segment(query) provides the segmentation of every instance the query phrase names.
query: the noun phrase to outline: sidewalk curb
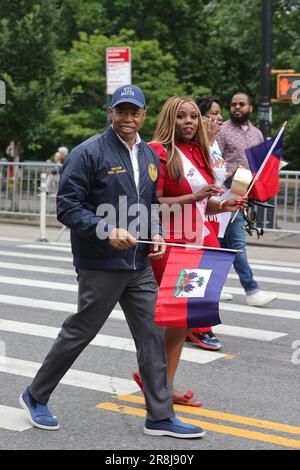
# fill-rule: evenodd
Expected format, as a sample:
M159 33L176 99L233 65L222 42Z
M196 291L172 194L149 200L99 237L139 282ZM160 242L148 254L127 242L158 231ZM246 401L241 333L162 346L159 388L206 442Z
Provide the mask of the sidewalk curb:
M247 242L247 246L258 247L273 248L292 249L296 249L300 250L300 245L296 246L297 245L289 245L270 243L261 243Z

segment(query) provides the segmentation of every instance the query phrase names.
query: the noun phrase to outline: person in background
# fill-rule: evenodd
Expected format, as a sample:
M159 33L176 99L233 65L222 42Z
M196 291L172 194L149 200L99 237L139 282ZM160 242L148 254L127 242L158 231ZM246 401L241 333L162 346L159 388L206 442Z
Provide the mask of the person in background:
M58 152L60 155L60 161L56 163L63 163L66 157L68 156L69 152L68 148L63 146L58 148Z
M249 169L249 166L245 151L247 149L263 142L263 136L260 130L251 123L250 118L253 108L249 95L243 92L238 92L232 96L230 107L230 119L223 124L217 135L217 139L223 158L226 162L226 168L228 176L233 175L236 169L240 167ZM247 304L251 306L263 307L278 297L275 294L262 291L254 277L248 261L246 250L247 246L246 233L242 227L244 223L243 213L239 213L233 223L229 223L221 243L224 248L229 248L244 251L236 256L233 265L239 277L240 282L245 291Z
M60 152L56 152L53 156L49 161L49 163L54 163L59 166L53 169L48 168L46 172L47 176L46 181L46 193L51 196L56 196L58 189L59 180L60 176L59 174L60 170L60 166L62 164L62 156Z
M19 151L19 146L18 146L16 141L15 140L11 140L6 148L5 153L5 154L7 161L12 163L16 162L20 160ZM14 176L14 165L9 165L8 170L8 175L9 179L13 178Z

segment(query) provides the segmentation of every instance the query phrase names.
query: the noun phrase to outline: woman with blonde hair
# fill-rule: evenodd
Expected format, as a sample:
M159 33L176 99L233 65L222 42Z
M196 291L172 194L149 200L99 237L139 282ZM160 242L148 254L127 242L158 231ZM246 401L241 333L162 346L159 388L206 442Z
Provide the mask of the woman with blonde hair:
M161 111L153 140L150 145L160 157L160 173L157 192L157 197L160 203L169 206L176 205L182 209L176 214L171 212L169 226L165 227L166 233L166 241L186 244L196 243L202 245L210 246L219 247L219 243L214 231L209 229L209 224L204 224L205 214L214 214L227 211L234 212L245 207L247 203L243 200L216 201L213 197L219 195L223 190L214 183L214 175L211 165L209 145L199 109L195 102L188 97L174 96L167 100ZM168 376L173 395L173 402L198 407L202 404L193 398L194 393L190 390L184 393L177 391L174 386L174 380L184 342L189 333L190 329L171 327L166 327L165 334L168 368ZM151 263L157 283L159 286L171 251L168 246L164 257ZM138 371L132 375L143 391L143 388ZM178 226L182 227L180 234L176 230ZM180 226L176 219L180 218Z

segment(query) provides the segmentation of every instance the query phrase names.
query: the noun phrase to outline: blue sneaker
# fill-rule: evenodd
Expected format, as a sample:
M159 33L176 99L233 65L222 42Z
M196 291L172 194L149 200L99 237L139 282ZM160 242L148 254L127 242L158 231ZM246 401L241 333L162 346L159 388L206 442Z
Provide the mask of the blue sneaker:
M178 419L174 415L174 417L159 421L152 421L146 418L144 429L144 433L148 435L157 436L168 436L180 438L199 438L204 436L205 432L199 427L184 423Z
M26 411L29 417L31 424L36 427L41 429L48 430L56 430L60 428L58 423L50 411L49 412L48 406L37 402L33 402L29 394L28 386L18 399L21 405Z

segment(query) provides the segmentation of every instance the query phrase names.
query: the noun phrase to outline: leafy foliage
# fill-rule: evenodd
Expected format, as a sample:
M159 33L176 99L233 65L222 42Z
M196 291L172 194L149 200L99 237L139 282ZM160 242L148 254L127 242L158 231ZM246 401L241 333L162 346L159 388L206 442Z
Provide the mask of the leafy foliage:
M42 137L47 131L47 120L54 101L54 87L56 71L55 56L55 36L53 30L56 14L56 3L52 0L47 2L34 0L35 1L20 1L17 9L14 2L0 1L1 12L0 29L0 51L1 63L0 78L5 81L7 92L7 102L0 110L0 118L1 138L5 137L6 141L13 139L23 142L27 148L37 148L42 145Z
M12 137L22 142L26 158L45 158L59 145L74 146L80 141L105 128L107 124L105 86L105 47L129 45L132 49L133 82L143 88L148 102L148 116L143 129L143 136L147 139L151 138L161 105L171 94L187 94L193 97L205 94L213 94L222 102L224 115L228 117L228 105L232 94L243 89L252 96L255 110L253 120L258 125L257 114L260 92L260 72L262 37L261 17L262 1L238 2L230 0L125 0L22 0L16 2L0 0L1 15L0 24L0 78L7 83L7 105L0 107L0 145L2 149ZM292 68L300 72L299 0L273 0L273 51L272 68ZM300 128L300 105L275 103L273 107L273 128L274 134L285 120L289 121L284 156L291 164L289 168L299 169L300 161L299 136ZM276 89L273 76L273 97Z

